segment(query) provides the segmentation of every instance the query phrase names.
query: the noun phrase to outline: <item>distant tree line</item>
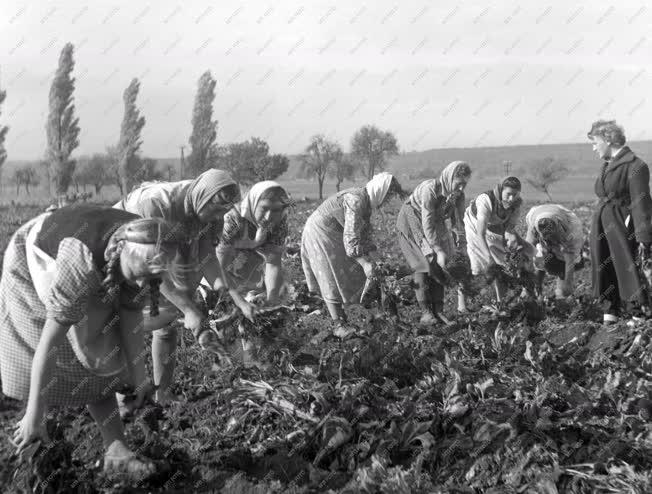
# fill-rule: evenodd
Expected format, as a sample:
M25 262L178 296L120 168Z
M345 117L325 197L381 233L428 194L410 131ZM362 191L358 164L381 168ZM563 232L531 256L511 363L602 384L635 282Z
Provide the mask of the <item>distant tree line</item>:
M77 192L91 186L98 195L106 185L116 185L122 196L144 181L193 178L209 168L217 167L229 170L242 184L250 184L260 180L277 178L288 169L289 161L285 155L271 153L268 144L255 136L245 142L217 145L217 121L213 119L213 106L216 82L208 70L199 77L191 123L190 150L187 161L182 158L179 168L181 172L177 174L176 167L169 163L162 167L155 158L143 156L141 152L142 134L146 121L137 104L141 81L133 78L123 93L124 111L118 142L101 153L84 156L72 157L79 144L80 124L76 114L74 101L75 79L73 75L74 65L74 46L68 42L62 49L49 92L49 110L46 125L47 147L43 158L37 165L25 164L16 170L11 178L18 194L21 189L27 191L40 183L38 168L42 169L49 194L55 193L61 203L71 187ZM6 156L4 145L8 127L0 125L0 180ZM6 92L0 90L0 107L6 98Z
M174 166L168 162L164 167L154 158L143 156L141 152L142 134L146 121L137 104L141 81L134 77L123 93L124 111L118 142L101 153L73 158L73 153L79 145L80 123L75 111L74 96L75 85L74 70L74 46L68 42L62 49L49 92L49 110L46 125L47 146L44 157L37 166L23 165L10 176L18 194L22 188L26 193L41 182L37 168L43 170L49 194L53 185L56 197L63 198L72 186L76 192L91 186L98 195L106 185L116 185L123 197L135 186L145 181L193 178L209 168L219 168L229 171L239 183L249 185L261 180L275 179L288 170L290 160L285 155L272 153L267 142L256 136L242 142L217 144L218 121L214 119L213 105L215 98L216 81L209 71L204 72L198 80L191 121L190 150L187 159L181 158L178 175ZM355 132L351 139L349 152L345 152L340 144L322 134L312 136L300 157L300 175L316 179L320 200L327 179L334 180L338 192L345 181L354 179L357 174L369 179L386 167L391 157L399 155L398 141L391 131L382 130L372 125L365 125ZM550 196L550 187L568 174L568 167L564 162L551 158L545 158L520 171L530 185ZM410 178L427 179L437 175L438 164L424 163L421 169L410 174ZM2 168L7 156L4 144L9 127L0 125L0 185L2 177ZM6 91L0 91L0 109L6 97Z

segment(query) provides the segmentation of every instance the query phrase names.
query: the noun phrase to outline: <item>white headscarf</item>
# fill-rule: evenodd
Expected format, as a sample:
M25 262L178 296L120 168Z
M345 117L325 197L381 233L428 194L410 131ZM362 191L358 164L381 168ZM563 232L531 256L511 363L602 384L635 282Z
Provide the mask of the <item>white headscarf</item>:
M375 175L366 185L366 190L370 198L372 208L378 208L385 198L390 187L393 176L387 172L383 172Z
M258 228L260 226L255 219L255 209L263 193L269 189L277 187L282 187L280 184L274 181L262 181L255 184L246 194L241 203L240 211L240 215Z
M438 179L441 185L443 194L446 196L450 195L453 191L453 185L455 178L456 173L459 167L464 165L468 165L468 163L464 161L453 161L443 169Z

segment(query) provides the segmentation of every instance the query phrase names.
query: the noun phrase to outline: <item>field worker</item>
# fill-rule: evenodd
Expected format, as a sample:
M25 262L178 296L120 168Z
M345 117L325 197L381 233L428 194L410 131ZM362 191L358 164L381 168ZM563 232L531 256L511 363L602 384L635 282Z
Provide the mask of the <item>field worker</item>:
M521 192L521 181L516 177L511 176L506 178L492 190L479 194L466 209L464 220L467 244L467 249L473 275L485 274L494 265L505 266L508 249L526 248L528 254L534 255L534 248L528 244L516 233L515 228L520 216L520 207L522 203ZM506 288L500 281L494 281L497 302L500 304L505 296Z
M25 414L18 424L12 443L23 453L32 441L48 438L44 422L49 406L86 406L99 427L105 448L104 470L140 474L152 473L153 463L136 456L127 445L115 393L126 385L135 390L134 408L138 407L153 394L153 387L146 375L143 353L144 344L142 307L149 298L152 312L156 313L159 283L174 283L186 268L176 263L179 241L172 225L159 219L144 219L123 211L96 205L73 205L40 215L19 228L11 238L5 253L0 288L0 376L3 394L27 402Z
M190 328L201 345L206 346L216 337L206 324L201 313L191 298L204 277L215 290L224 286L222 269L217 258L215 249L221 233L223 216L240 198L239 186L226 171L211 169L199 175L196 179L173 182L147 182L136 189L113 207L147 218L162 218L176 225L183 230L190 242L182 248L182 262L197 264L200 268L187 274L183 287L178 288L162 286L163 297L158 318L145 316L146 330L153 331L152 354L154 383L157 387L156 402L164 404L173 398L169 391L173 378L176 360L175 356L178 340L178 331L175 324L179 309L183 314L186 327ZM236 290L229 287L229 292L235 303L250 320L254 318L254 309Z
M422 312L421 323L427 325L437 323L438 315L443 313L444 299L444 287L443 283L447 260L460 248L466 253L466 244L463 219L465 207L464 189L471 177L471 170L468 164L462 161L455 161L446 166L438 178L427 180L419 184L401 208L397 220L399 245L409 265L414 272L414 278L416 298ZM446 219L450 220L452 231L447 224Z
M582 253L584 242L584 235L581 221L572 211L558 204L543 204L530 209L526 216L526 222L527 228L526 241L535 247L536 251L533 264L537 277L537 286L541 294L545 273L558 277L555 292L555 298L564 298L570 296L574 289L574 272L583 266Z
M652 239L652 201L650 197L648 165L635 155L626 144L624 130L614 121L599 120L594 123L587 135L592 142L594 151L604 163L595 184L595 190L599 203L593 215L590 237L590 245L594 296L609 303L602 320L609 325L617 321L622 309L633 309L633 316L638 319L648 307L648 289L641 280L636 261L641 257L648 258Z
M218 259L224 268L225 282L244 291L262 292L267 305L279 304L280 291L283 284L282 258L288 233L288 210L291 203L289 196L280 184L274 181L263 181L255 184L246 194L239 207L231 209L224 217L224 224L221 238L217 250Z
M397 196L406 196L400 184L391 174L383 172L374 176L364 187L347 189L329 197L309 217L302 232L301 255L303 269L309 290L314 293L321 293L332 318L337 324L334 335L344 337L356 331L347 326L347 318L342 305L359 303L366 281L377 277L376 263L372 255L376 248L372 241L371 215L373 211Z

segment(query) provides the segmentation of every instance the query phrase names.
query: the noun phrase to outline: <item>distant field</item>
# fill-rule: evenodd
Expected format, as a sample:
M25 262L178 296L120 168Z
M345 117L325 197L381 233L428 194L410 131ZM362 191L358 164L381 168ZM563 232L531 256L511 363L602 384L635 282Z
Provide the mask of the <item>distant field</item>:
M594 197L593 187L595 176L572 176L552 186L551 193L554 201L566 203L592 201ZM12 201L23 204L48 205L54 200L48 195L46 187L39 187L30 191L28 196L23 190L17 195L14 187L2 187L0 204L8 204ZM296 201L304 198L315 199L319 196L316 182L305 180L296 179L292 180L279 180ZM467 191L467 198L472 197L494 186L499 177L477 177L470 182ZM92 199L102 202L116 202L120 197L117 187L105 187L97 198ZM539 201L547 201L546 195L536 191L525 182L523 194L528 200ZM324 189L324 196L326 197L336 192L334 183L326 183ZM401 183L411 191L421 180L408 180ZM360 179L354 182L344 182L343 188L365 184L364 180Z
M595 177L586 176L569 177L551 187L552 200L567 203L592 201L595 197L593 187ZM305 196L311 199L318 197L318 191L316 183L302 180L280 181L295 199L300 199ZM493 187L500 177L486 177L474 179L469 183L467 190L467 199ZM523 195L529 200L536 201L546 201L547 197L542 193L535 190L524 181ZM421 180L409 180L401 182L404 187L411 191ZM324 197L336 192L334 184L329 183L324 186ZM347 182L342 186L346 188L364 184L363 179L355 182Z

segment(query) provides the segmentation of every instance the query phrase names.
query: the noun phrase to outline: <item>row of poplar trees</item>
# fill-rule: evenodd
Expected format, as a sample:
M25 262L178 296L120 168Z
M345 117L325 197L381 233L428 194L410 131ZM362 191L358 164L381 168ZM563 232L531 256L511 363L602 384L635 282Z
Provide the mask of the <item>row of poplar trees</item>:
M216 145L217 121L213 119L213 105L216 82L208 70L199 78L192 118L192 133L189 140L190 151L183 168L183 178L191 178L212 167L228 169L240 183L248 184L261 180L276 178L287 170L289 162L287 156L270 154L268 144L261 139L253 138L248 141L220 146ZM61 198L66 194L73 181L83 170L76 170L77 163L72 154L79 144L80 124L75 114L74 93L75 88L74 67L74 46L69 42L63 47L49 93L49 112L46 126L47 148L43 162L48 183L54 185L56 195ZM104 169L96 169L96 191L102 181L118 185L121 195L125 195L136 185L142 181L162 177L162 173L151 166L155 160L140 157L142 141L141 133L146 121L136 104L141 83L135 77L123 93L124 113L117 145L109 147L103 161ZM3 140L9 128L0 126L0 168L6 157ZM0 106L6 96L6 92L0 92Z
M75 115L74 92L75 88L73 46L69 43L63 47L49 93L49 112L46 126L47 148L43 162L48 186L53 183L57 197L63 197L73 182L78 185L80 180L95 185L96 193L107 183L116 184L124 196L139 182L165 177L160 170L156 170L156 160L140 157L140 150L142 143L141 133L146 121L136 104L141 84L135 77L123 93L124 113L117 145L108 147L106 155L95 155L86 159L81 168L71 154L79 146L80 120ZM182 178L191 178L210 168L216 167L228 170L237 181L246 185L262 180L274 179L287 171L289 164L287 156L280 154L271 154L268 145L264 140L254 137L247 141L220 146L216 145L217 123L213 116L216 82L208 70L199 78L192 118L192 131L189 141L191 151L184 165ZM392 134L368 125L358 130L352 138L350 153L344 154L340 146L323 135L313 136L301 157L301 167L304 175L317 180L321 200L326 176L336 178L338 191L342 182L353 177L356 168L369 178L377 171L385 166L389 157L398 153L396 138ZM9 128L0 126L0 168L6 158L4 142ZM28 181L21 179L27 186L36 184L38 178L31 167ZM6 96L6 92L0 91L0 107ZM168 180L173 176L168 165Z

